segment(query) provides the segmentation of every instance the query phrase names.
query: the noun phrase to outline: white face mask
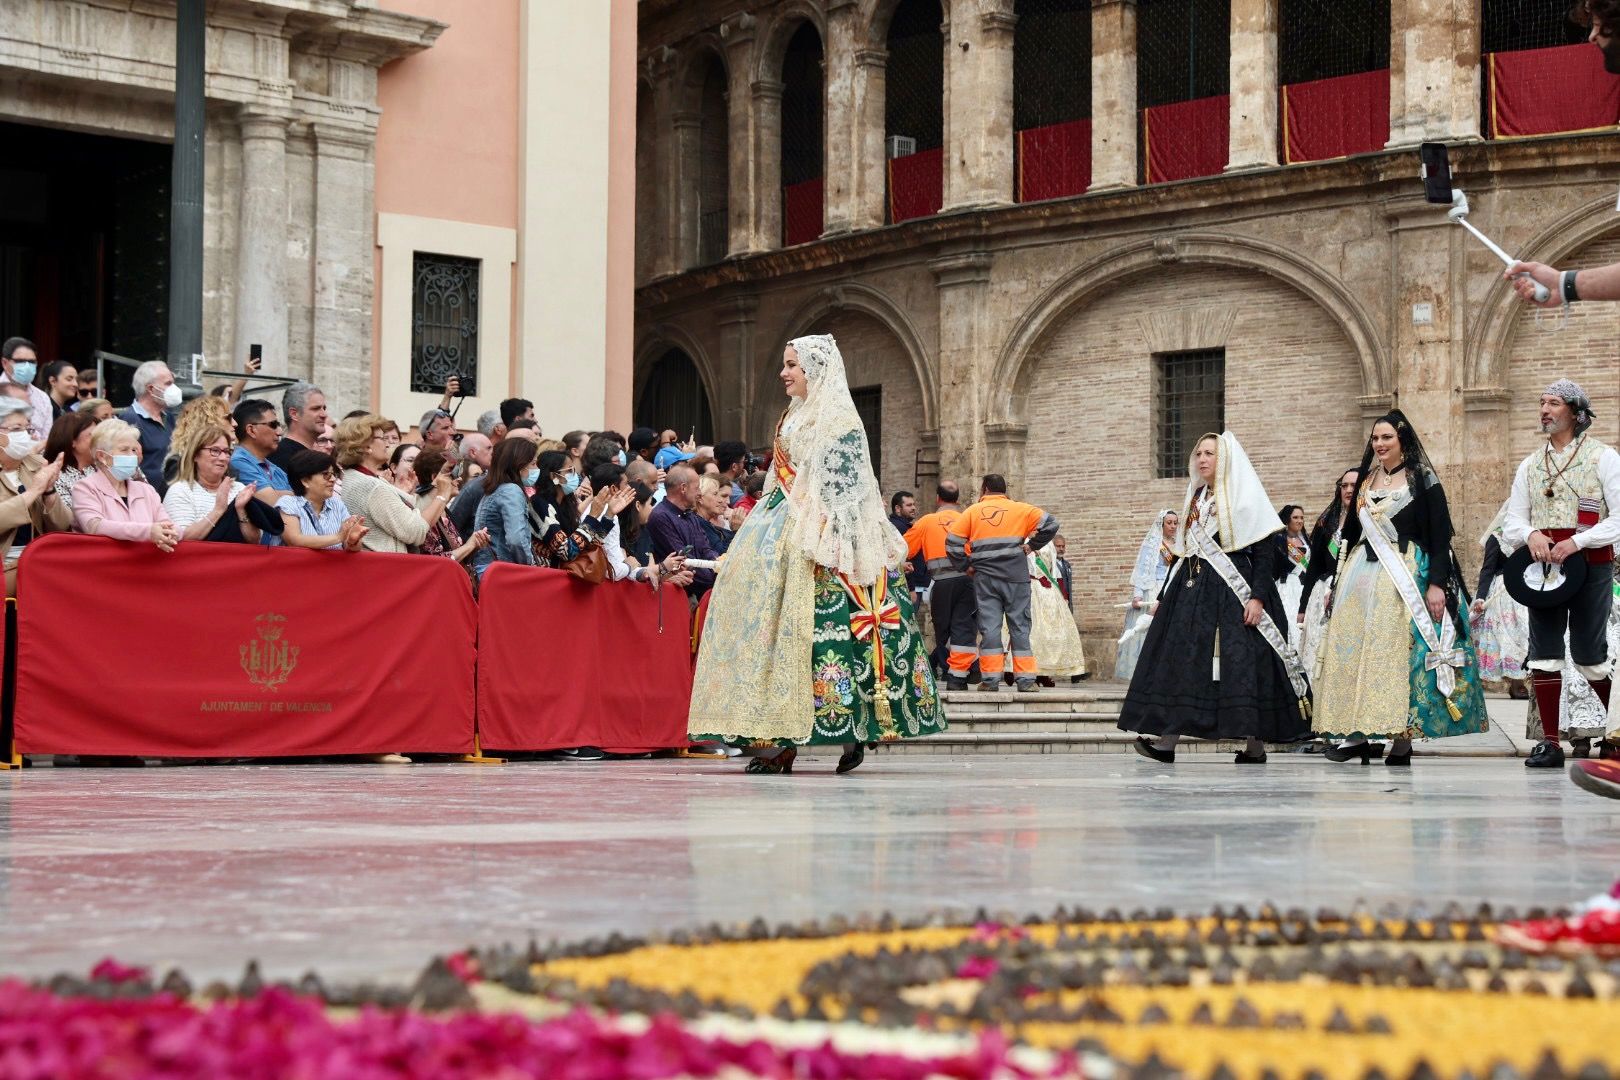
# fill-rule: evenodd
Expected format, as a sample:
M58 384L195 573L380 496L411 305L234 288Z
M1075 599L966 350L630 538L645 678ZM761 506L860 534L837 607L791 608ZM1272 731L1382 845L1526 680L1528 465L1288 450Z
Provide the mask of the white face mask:
M3 432L7 439L4 452L7 457L15 461L22 461L38 446L25 431Z
M181 405L183 398L183 392L177 384L170 384L161 391L161 400L165 408L175 408Z

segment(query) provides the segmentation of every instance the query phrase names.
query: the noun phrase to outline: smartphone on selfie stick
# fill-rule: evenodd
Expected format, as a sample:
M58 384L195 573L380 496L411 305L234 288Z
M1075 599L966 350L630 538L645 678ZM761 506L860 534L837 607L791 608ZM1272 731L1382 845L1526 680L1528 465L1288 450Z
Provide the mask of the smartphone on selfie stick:
M1462 190L1453 187L1453 178L1449 163L1447 147L1442 143L1428 142L1420 145L1421 174L1425 187L1425 200L1432 204L1450 206L1447 217L1464 228L1481 242L1510 268L1517 261L1467 220L1470 209L1466 195ZM1535 300L1540 304L1551 296L1546 286L1532 281ZM1531 280L1527 274L1519 274L1519 278Z

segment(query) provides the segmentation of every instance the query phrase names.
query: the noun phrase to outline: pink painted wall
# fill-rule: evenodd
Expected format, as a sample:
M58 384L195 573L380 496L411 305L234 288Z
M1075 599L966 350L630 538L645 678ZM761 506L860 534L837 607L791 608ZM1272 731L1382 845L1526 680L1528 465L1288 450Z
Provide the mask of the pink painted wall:
M610 55L611 59L609 189L605 414L608 428L628 432L632 419L634 290L637 8L635 0L612 0Z
M378 96L382 111L376 145L375 200L378 213L398 213L516 229L519 197L520 0L381 0L381 8L438 20L449 25L430 49L387 65L379 74Z

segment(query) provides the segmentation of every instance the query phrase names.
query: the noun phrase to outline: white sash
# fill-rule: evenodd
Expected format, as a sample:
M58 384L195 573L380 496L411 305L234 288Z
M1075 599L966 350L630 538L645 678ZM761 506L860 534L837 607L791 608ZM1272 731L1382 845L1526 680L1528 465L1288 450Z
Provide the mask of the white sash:
M1254 598L1249 585L1230 558L1213 540L1203 528L1201 522L1193 521L1187 525L1186 534L1198 548L1197 554L1210 564L1232 591L1242 606ZM1303 666L1295 650L1267 612L1263 610L1257 629L1272 649L1283 662L1292 687L1301 704L1302 712L1308 716L1309 683Z
M1438 636L1424 599L1411 572L1398 551L1365 505L1358 508L1358 518L1362 526L1364 539L1372 548L1378 560L1405 603L1414 626L1427 647L1426 670L1435 672L1437 690L1447 698L1448 709L1455 716L1461 715L1450 700L1456 685L1456 672L1466 666L1466 652L1456 646L1457 630L1449 610L1444 611Z

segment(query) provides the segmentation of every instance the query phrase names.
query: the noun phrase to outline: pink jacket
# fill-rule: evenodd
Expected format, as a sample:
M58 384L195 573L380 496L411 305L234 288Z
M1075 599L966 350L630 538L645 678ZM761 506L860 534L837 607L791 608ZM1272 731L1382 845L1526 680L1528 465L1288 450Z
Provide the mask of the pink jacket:
M156 490L137 476L126 483L127 500L116 495L112 480L99 467L73 487L73 507L74 527L79 532L133 541L149 540L151 524L171 521Z

